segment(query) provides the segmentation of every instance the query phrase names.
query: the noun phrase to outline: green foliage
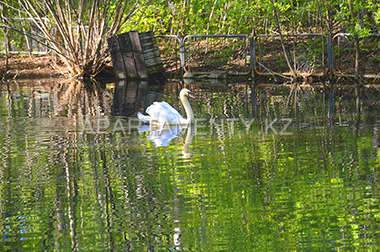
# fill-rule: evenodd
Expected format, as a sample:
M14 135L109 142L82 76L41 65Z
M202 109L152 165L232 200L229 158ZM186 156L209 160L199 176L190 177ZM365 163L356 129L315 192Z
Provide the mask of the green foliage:
M125 26L125 30L135 29L150 30L165 34L171 33L174 34L229 34L274 33L274 26L273 10L269 1L215 0L217 1L193 0L176 2L169 6L167 1L154 0L154 1L140 2L140 9L138 13L129 24ZM372 32L370 28L371 17L379 24L380 16L380 11L377 5L372 3L372 1L341 2L335 1L295 1L286 0L284 1L275 2L275 7L279 13L281 25L285 31L293 32L293 30L299 32L309 31L318 32L336 29L331 26L337 24L341 27L339 29L348 32L352 32L362 37L368 36Z
M375 20L378 25L380 24L380 9L378 9L375 13Z

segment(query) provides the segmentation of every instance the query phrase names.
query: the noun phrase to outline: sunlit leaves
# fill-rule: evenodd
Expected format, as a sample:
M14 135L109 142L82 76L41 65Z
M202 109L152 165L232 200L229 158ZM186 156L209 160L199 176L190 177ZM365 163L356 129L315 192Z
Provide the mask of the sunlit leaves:
M174 2L168 7L168 3L159 0L143 3L140 5L142 9L139 20L135 25L141 29L153 29L161 33L169 33L176 34L183 33L184 35L195 34L227 34L272 33L275 26L272 9L270 1L248 1L234 0L230 1L224 0L209 1L199 0L193 0ZM352 32L361 36L368 36L368 32L372 32L369 28L372 14L375 22L379 23L379 7L371 1L293 1L285 0L275 2L274 4L279 13L279 18L284 30L289 31L294 29L301 32L312 30L316 32L325 31L326 27L332 31L333 26L339 25L341 30L348 32ZM152 6L160 13L149 17ZM162 20L157 23L157 19Z

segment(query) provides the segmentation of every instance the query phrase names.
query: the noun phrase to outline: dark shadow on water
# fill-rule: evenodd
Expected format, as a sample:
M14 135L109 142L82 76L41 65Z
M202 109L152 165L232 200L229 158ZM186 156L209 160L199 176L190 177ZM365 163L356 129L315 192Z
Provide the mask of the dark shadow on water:
M139 81L131 81L121 80L115 83L115 84L111 114L113 116L117 116L136 117L138 111L139 112L144 113L146 108L154 102L157 101L162 101L164 96L164 92L166 87L164 83L157 82ZM176 81L175 89L176 95L179 95L179 91L184 87L190 87L192 86L183 81Z
M164 85L152 85L145 81L132 81L128 82L124 80L122 80L115 83L115 87L112 108L111 115L116 116L127 116L131 117L136 115L138 111L144 112L145 108L149 105L155 101L161 100L163 96Z

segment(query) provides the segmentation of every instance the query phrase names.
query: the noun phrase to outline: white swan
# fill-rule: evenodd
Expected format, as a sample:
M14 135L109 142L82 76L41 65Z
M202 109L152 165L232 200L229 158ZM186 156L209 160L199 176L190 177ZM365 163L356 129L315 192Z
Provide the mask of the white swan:
M148 116L144 115L138 111L138 117L141 121L145 123L172 124L179 125L177 124L183 125L194 124L194 115L191 107L187 97L195 98L190 94L190 90L185 88L180 91L180 99L186 111L187 119L184 119L180 113L166 102L165 101L161 102L155 102L146 109L146 113L150 115Z

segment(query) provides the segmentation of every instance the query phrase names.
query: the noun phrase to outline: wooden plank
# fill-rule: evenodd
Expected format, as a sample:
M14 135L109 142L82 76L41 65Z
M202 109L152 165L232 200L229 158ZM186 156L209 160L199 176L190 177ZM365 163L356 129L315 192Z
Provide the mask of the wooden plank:
M127 78L132 80L143 79L147 79L149 75L161 72L164 72L164 70L158 47L153 32L145 32L140 34L136 31L131 31L131 32L120 34L119 36L110 38L107 40L108 42L112 60L116 74L118 75L119 79L125 79Z
M124 67L126 74L127 77L131 79L137 79L138 77L138 73L136 67L132 50L131 45L129 38L128 33L123 33L118 36L118 40L120 52L122 56L124 63Z
M123 60L122 55L119 49L118 40L116 37L110 37L112 38L108 38L107 41L110 52L111 57L115 72L120 79L125 79L126 77L126 73L124 68L124 64Z
M145 61L147 67L153 66L158 65L156 66L161 65L159 64L163 62L161 62L161 58L157 57L153 58L147 59Z
M153 75L162 72L164 72L164 68L162 62L159 49L158 48L156 40L153 32L145 32L139 34L140 38L140 42L142 46L142 50L144 55L145 63L147 70L149 75Z
M132 31L128 33L131 48L135 62L135 64L137 71L138 75L141 79L145 79L149 77L147 71L140 41L138 32L136 31Z
M160 58L160 53L156 50L152 51L147 51L149 52L145 51L144 54L144 56L145 60L153 58ZM161 63L161 60L160 61Z

